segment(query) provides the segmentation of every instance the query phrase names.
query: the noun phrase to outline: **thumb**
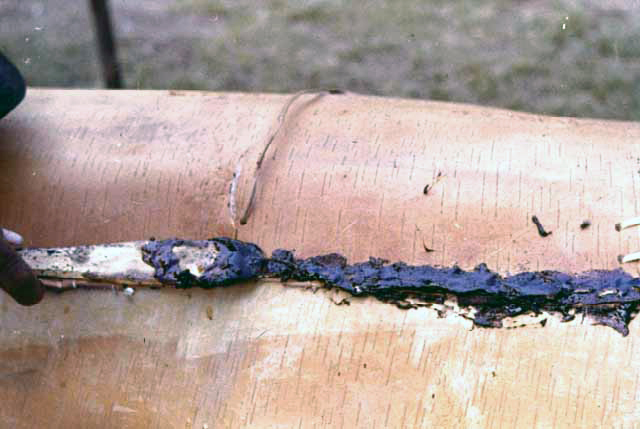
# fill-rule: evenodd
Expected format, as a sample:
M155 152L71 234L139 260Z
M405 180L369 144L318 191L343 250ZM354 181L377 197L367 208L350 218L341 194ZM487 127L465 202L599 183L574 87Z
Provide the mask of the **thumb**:
M34 275L29 267L16 252L11 245L7 242L0 228L0 287L8 293L18 303L24 305L34 305L42 300L44 293L44 288L38 279Z

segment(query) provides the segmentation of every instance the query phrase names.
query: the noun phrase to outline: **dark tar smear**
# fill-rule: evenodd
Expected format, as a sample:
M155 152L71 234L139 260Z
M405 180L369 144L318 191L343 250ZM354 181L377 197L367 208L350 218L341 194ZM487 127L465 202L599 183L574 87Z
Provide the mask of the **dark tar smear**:
M449 299L455 299L459 307L476 310L472 319L475 326L501 328L505 318L528 314L539 314L544 311L561 315L563 321L573 320L577 314L587 316L598 324L609 326L626 336L629 322L635 317L640 299L640 278L635 278L621 270L596 270L578 274L570 274L554 271L525 272L513 275L503 276L488 269L485 264L478 265L474 270L466 271L458 267L411 266L403 262L390 263L384 259L372 258L365 262L349 264L344 256L336 253L302 259L295 258L293 252L280 249L274 251L268 259L259 247L253 244L227 238L216 238L208 241L166 240L149 242L143 249L144 260L156 269L155 277L161 282L180 288L200 287L207 288L230 285L263 277L278 278L283 281L319 281L324 287L341 289L355 296L372 296L383 302L393 304L401 308L413 308L443 303ZM179 259L172 250L176 246L192 246L204 248L212 242L219 251L213 262L204 268L204 273L198 277L179 267Z
M264 262L264 255L261 249L256 245L228 238L221 237L208 240L185 240L175 239L155 241L151 241L142 248L144 262L155 268L154 277L162 283L174 285L178 288L187 288L196 287L209 288L234 284L256 278L260 275ZM180 260L173 250L176 246L184 246L202 249L207 248L212 241L218 253L213 262L203 267L203 274L197 277L190 272L180 267Z

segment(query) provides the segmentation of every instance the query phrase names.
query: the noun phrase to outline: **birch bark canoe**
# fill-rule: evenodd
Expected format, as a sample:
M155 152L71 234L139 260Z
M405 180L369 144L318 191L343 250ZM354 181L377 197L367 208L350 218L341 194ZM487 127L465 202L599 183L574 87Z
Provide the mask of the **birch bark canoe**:
M640 238L634 228L616 232L615 224L638 215L640 124L550 117L466 105L348 95L304 96L294 104L263 165L253 210L246 225L232 225L227 204L230 185L243 152L261 149L289 96L168 91L100 91L31 89L24 103L0 123L0 225L24 235L27 246L48 247L178 237L193 239L228 236L259 244L267 254L277 247L292 249L301 257L338 251L354 262L373 256L415 264L459 265L466 270L482 262L502 274L545 269L572 272L617 268L617 257L640 250ZM81 290L47 295L41 305L23 309L2 294L0 303L0 423L14 427L214 427L635 427L640 417L636 403L640 371L638 322L631 322L629 337L579 319L566 324L550 317L545 328L472 329L471 322L453 315L441 319L433 309L402 310L368 299L351 299L351 306L335 305L343 296L259 282L209 291L137 290L133 297L116 290ZM552 234L542 239L530 219L534 214ZM246 181L238 180L238 201L245 201L250 191ZM637 264L622 265L623 269L638 277Z

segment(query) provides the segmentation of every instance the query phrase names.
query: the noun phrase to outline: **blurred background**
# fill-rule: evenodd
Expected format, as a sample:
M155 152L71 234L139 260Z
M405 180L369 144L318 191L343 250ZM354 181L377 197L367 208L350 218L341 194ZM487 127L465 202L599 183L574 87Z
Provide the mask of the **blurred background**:
M554 115L640 120L640 0L575 1L563 0L431 0L134 0L112 0L108 2L123 87L133 89L185 89L226 91L293 92L304 88L335 87L368 94L473 103ZM0 50L15 62L31 86L92 88L105 86L91 1L78 0L0 0Z

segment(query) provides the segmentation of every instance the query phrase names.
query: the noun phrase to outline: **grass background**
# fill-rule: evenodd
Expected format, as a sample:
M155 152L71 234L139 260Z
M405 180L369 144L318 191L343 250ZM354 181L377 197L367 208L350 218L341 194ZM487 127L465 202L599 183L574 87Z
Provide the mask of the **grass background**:
M546 114L640 120L640 3L635 0L580 1L498 0L352 0L110 0L125 84L129 88L155 88L283 92L292 92L303 88L336 87L369 94L475 103ZM62 87L101 87L92 25L86 0L0 0L0 49L17 63L30 85Z

